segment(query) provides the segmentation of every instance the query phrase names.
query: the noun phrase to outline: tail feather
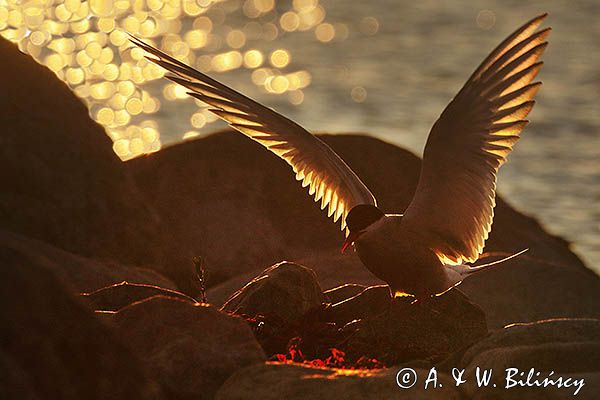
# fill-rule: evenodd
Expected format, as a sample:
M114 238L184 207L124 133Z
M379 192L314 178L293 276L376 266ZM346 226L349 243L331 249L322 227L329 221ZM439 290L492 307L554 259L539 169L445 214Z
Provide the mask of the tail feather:
M446 271L451 284L455 286L461 283L466 277L470 275L481 271L489 268L495 266L499 265L509 260L519 256L523 254L529 250L528 248L525 249L511 255L495 261L488 263L480 265L472 266L462 264L460 265L445 265Z

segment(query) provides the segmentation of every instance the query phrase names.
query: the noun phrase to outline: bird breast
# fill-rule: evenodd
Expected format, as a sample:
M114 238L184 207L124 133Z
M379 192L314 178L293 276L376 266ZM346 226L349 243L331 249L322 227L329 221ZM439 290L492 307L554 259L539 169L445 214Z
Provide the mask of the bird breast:
M389 284L393 291L400 291L411 294L420 295L427 293L435 294L446 289L446 279L442 265L435 253L425 245L424 240L419 240L419 236L403 225L401 215L387 215L371 226L354 244L359 257L365 266L376 276Z

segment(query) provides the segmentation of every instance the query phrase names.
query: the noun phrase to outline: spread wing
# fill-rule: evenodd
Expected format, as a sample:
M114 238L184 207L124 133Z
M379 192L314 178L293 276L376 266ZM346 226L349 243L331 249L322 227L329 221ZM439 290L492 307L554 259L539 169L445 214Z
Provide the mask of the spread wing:
M341 218L342 229L344 229L346 216L353 207L360 204L376 205L376 200L370 191L345 162L325 143L294 122L271 109L264 106L175 59L136 38L132 37L130 41L155 56L147 58L175 75L168 78L190 90L189 94L213 107L209 110L227 122L233 128L259 143L286 161L292 168L296 175L296 179L302 182L303 187L309 187L309 194L314 195L315 201L321 201L321 210L328 206L328 214L336 222Z
M476 261L483 248L491 227L495 202L496 176L499 167L504 164L526 123L525 118L534 106L533 99L542 82L532 83L542 64L539 60L547 45L546 38L550 32L550 28L535 32L546 15L541 15L528 22L511 35L496 48L473 73L464 86L443 112L432 128L425 147L420 179L414 198L404 214L404 218L438 256L443 263L454 264Z

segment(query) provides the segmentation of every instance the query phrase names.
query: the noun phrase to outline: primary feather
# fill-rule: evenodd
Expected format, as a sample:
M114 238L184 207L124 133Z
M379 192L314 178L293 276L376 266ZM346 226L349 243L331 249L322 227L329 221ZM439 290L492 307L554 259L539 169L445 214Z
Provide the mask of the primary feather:
M550 28L536 32L546 14L533 19L514 32L493 51L474 72L464 86L443 112L430 132L424 152L421 174L415 195L404 215L404 222L411 227L445 264L457 264L476 261L482 251L491 228L495 203L496 177L498 169L503 165L527 122L525 118L534 105L533 99L541 83L532 83L542 64L539 60L547 45L546 38L550 32Z
M336 222L341 219L341 228L346 228L345 220L348 213L354 206L361 204L376 205L376 200L370 191L350 168L329 146L297 124L289 119L173 58L137 38L131 37L132 42L154 56L147 58L175 75L168 78L190 90L190 95L213 107L209 110L227 122L233 128L259 143L283 159L292 167L297 179L302 182L303 187L309 187L309 194L314 195L315 201L321 201L321 209L327 208L328 215Z

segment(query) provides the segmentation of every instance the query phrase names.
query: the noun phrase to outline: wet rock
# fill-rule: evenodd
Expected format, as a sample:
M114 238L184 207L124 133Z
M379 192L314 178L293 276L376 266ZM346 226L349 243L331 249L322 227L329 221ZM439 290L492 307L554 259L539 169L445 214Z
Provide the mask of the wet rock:
M27 262L10 250L2 249L0 253L0 265L2 272L0 285L0 395L4 399L161 399L159 385L149 379L138 359L107 326L103 323L46 268Z
M125 280L131 282L155 285L169 289L175 289L175 284L171 281L157 272L149 269L125 266L110 261L98 261L70 253L43 242L0 229L0 249L12 253L11 257L5 261L16 265L27 264L39 266L53 271L60 280L75 291L80 292L93 291Z
M358 294L332 305L329 310L332 320L339 325L343 325L354 320L367 318L371 318L388 310L391 305L392 301L388 285L378 285L366 288Z
M342 301L350 298L360 293L367 288L367 286L358 284L348 283L333 288L323 292L329 302L332 304L338 303Z
M425 390L422 382L410 389L400 389L396 383L396 375L400 368L367 371L363 370L343 370L316 368L308 366L272 363L247 367L239 371L226 381L217 393L216 400L244 400L249 398L248 394L252 393L251 397L263 400L280 399L294 400L299 399L337 399L352 400L387 399L434 400L438 399L451 400L456 400L461 398L459 393L449 383L440 388ZM427 376L428 370L416 369L417 374L422 378ZM451 378L440 376L440 380L451 383Z
M479 307L471 302L458 289L453 289L438 297L434 297L425 302L412 303L413 297L396 298L386 312L349 324L345 328L351 335L345 348L349 357L356 359L365 356L376 359L389 366L412 360L442 360L452 353L479 340L487 334L485 315Z
M196 300L180 292L152 285L131 283L124 282L99 289L95 291L81 294L83 298L94 310L109 311L117 311L135 302L152 297L160 295L188 301L195 302Z
M491 387L478 388L473 381L467 383L463 389L469 398L483 399L494 398L528 398L561 399L572 398L575 388L560 388L553 386L544 388L516 386L507 391L506 386L507 369L515 368L524 373L524 377L518 373L513 379L526 379L531 367L535 370L533 377L541 381L550 375L554 379L561 377L585 378L586 382L579 392L576 398L597 399L600 391L597 385L600 381L600 320L586 319L559 319L523 324L516 324L495 332L446 362L439 368L446 369L457 366L466 368L465 376L474 377L476 368L494 371L493 382L497 384L497 388Z
M237 292L223 305L222 310L240 315L254 316L259 315L277 318L287 323L292 323L298 321L308 312L319 308L325 302L325 298L319 285L315 273L310 269L294 263L282 262L268 268Z
M156 296L133 304L118 311L114 316L114 322L119 332L131 347L147 365L151 365L153 375L162 385L164 390L171 399L211 399L220 385L235 371L246 366L264 361L265 357L248 326L242 319L222 313L211 306L163 296Z
M1 127L0 144L0 225L4 229L46 242L52 245L83 256L115 261L121 264L146 265L166 265L165 249L174 248L174 239L161 224L159 215L152 210L124 165L112 151L112 143L102 127L90 118L88 109L54 73L19 51L15 45L0 37L0 84L2 88L0 122Z

